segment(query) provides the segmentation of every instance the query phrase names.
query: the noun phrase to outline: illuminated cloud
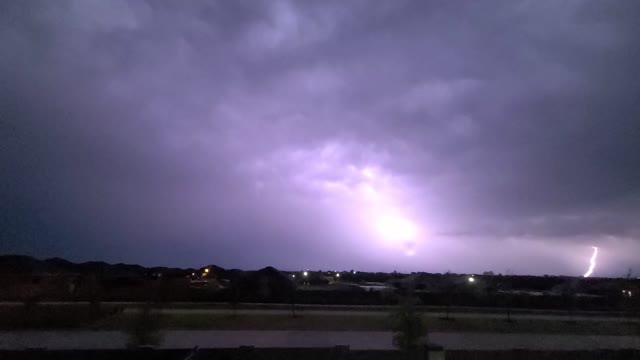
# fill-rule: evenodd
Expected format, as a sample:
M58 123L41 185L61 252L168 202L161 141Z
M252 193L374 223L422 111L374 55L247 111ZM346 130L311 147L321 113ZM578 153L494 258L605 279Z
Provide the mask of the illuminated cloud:
M202 263L244 268L272 265L281 268L357 268L379 270L539 273L583 275L585 246L599 244L597 276L620 275L640 265L632 255L640 252L640 143L637 135L639 83L630 80L640 62L637 26L638 1L597 2L491 1L490 13L484 3L467 2L395 1L383 3L331 1L313 2L280 1L176 2L58 0L0 2L0 40L5 50L0 58L0 174L0 252L48 256L190 266Z

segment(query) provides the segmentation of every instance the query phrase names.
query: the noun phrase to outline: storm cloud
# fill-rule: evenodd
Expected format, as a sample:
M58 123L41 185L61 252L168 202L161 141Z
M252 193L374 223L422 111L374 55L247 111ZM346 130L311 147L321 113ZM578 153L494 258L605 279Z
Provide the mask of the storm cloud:
M0 4L0 241L1 252L182 266L214 263L227 267L329 268L379 270L582 274L594 245L602 249L594 276L619 276L634 266L640 272L640 198L640 21L640 4L636 1L393 1L383 2L355 1L11 1Z

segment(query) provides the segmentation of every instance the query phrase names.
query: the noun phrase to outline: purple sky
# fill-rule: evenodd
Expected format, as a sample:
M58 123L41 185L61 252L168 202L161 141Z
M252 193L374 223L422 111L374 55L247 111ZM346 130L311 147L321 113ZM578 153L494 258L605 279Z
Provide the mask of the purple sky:
M153 265L199 266L206 263L249 269L270 265L280 268L479 272L582 275L587 269L593 246L600 247L594 276L621 276L631 267L640 272L640 54L640 1L398 1L44 1L0 1L0 252Z

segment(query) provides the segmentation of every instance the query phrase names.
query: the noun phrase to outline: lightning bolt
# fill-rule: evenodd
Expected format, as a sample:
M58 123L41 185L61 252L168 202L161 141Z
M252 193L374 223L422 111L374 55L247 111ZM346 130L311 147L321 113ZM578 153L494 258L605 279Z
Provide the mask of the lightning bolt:
M595 261L597 256L598 248L594 246L595 247L592 247L594 250L593 254L590 260L590 265L588 270L584 275L585 278L590 276L592 273L596 265L596 263Z

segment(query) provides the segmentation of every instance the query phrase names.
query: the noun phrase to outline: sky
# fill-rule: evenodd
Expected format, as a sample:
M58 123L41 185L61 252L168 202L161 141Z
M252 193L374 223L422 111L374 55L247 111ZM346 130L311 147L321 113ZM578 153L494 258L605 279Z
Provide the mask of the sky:
M376 271L478 272L582 275L588 268L594 245L599 250L593 276L622 276L631 268L640 275L640 12L639 1L546 1L353 1L212 1L29 0L0 2L0 253L173 266L199 266L212 263L229 268L256 269L269 265L282 269L354 269Z

